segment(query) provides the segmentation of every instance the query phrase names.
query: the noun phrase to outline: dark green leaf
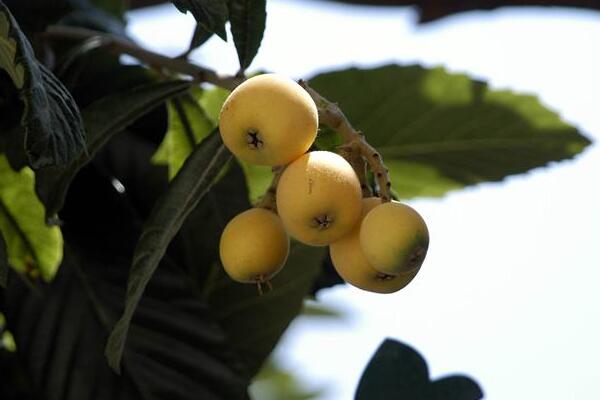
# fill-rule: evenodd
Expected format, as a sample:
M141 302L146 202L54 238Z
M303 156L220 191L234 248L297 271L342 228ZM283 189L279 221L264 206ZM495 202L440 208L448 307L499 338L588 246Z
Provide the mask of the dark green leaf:
M271 280L273 290L259 297L256 286L232 282L219 265L218 274L210 292L209 303L216 313L217 318L228 334L230 343L245 364L248 376L252 377L257 373L291 322L301 311L304 299L310 290L320 270L321 262L326 253L326 247L310 247L294 242L291 247L289 258L282 271Z
M146 222L134 254L132 267L128 283L124 312L111 333L106 349L106 356L112 368L120 371L121 360L131 320L146 286L154 273L170 242L179 230L186 218L208 191L217 175L222 169L225 163L230 159L231 155L222 143L219 133L215 131L196 147L172 182L167 191L157 202L150 216Z
M389 65L371 70L352 69L318 75L310 81L311 85L331 101L338 103L353 125L364 132L369 142L381 152L390 170L394 187L402 198L418 196L439 196L450 190L487 181L498 181L509 175L522 173L550 162L572 158L591 142L532 96L503 91L492 90L484 83L472 80L465 75L451 74L440 68L429 69L418 66L405 66Z
M206 31L215 33L221 38L226 41L227 37L225 28L225 24L228 18L227 0L172 0L173 4L183 13L190 11L200 26Z
M125 26L122 20L117 18L110 14L94 7L89 6L73 11L66 15L57 22L57 25L64 25L85 28L127 38Z
M258 51L262 40L266 21L266 0L230 0L228 4L229 6L229 15L231 26L231 30L236 48L240 64L242 70L245 70L251 63Z
M45 289L41 296L30 291L19 280L9 287L6 299L7 319L17 341L17 354L39 398L51 400L127 400L131 399L150 400L245 399L248 382L238 374L239 365L227 345L224 333L214 320L208 307L196 297L187 285L185 277L177 267L165 260L149 285L131 326L128 346L123 358L123 374L119 376L109 368L103 355L103 348L111 325L122 310L123 289L128 269L126 263L106 264L68 247L65 256L65 262L53 284Z
M21 124L25 127L24 148L31 166L35 168L46 166L64 165L80 155L85 150L85 137L83 123L77 105L68 91L53 74L36 60L30 44L6 6L0 2L0 68L5 70L11 78L20 95L24 108Z
M0 232L0 287L6 288L7 284L8 272L9 267L8 260L8 256L5 242L2 234Z
M188 53L201 46L212 36L213 32L206 29L201 25L197 24L194 30L190 43L188 50Z
M446 377L434 382L430 382L427 364L421 355L410 347L394 340L386 339L377 350L364 371L359 383L355 398L357 400L385 400L392 399L415 400L480 400L483 396L481 389L476 382L469 378L462 376L456 376Z
M97 152L111 137L120 132L137 119L161 104L169 98L188 89L191 82L179 81L168 81L148 84L105 97L93 103L84 110L83 116L88 133L87 144L89 155L84 155L64 167L44 168L36 173L36 192L46 207L46 214L48 219L53 219L64 203L65 195L72 180L79 170L91 160Z
M153 163L167 166L169 173L169 179L172 179L177 173L197 143L207 136L214 128L212 121L206 116L203 110L198 103L198 99L202 93L200 88L196 87L191 89L186 93L173 99L168 102L168 110L169 128L161 144L152 159Z
M95 6L121 20L125 20L125 13L127 10L126 2L123 0L91 0L91 3Z
M3 236L9 265L20 273L33 272L39 273L43 279L48 281L53 278L62 260L63 248L63 240L60 228L47 226L44 219L44 207L35 194L34 189L34 173L30 168L26 167L17 172L12 169L4 155L0 154L0 234ZM0 256L0 261L6 258Z

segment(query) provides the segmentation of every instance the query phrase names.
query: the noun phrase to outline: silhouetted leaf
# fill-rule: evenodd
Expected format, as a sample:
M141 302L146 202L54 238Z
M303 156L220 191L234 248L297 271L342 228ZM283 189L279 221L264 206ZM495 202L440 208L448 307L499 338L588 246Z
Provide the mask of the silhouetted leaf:
M203 45L213 34L213 32L206 29L200 24L197 23L191 38L189 47L186 54L188 54L195 49Z
M119 93L107 96L93 103L82 112L88 133L87 141L88 155L83 155L78 159L63 167L45 168L36 173L36 192L46 207L46 218L52 220L63 204L67 190L72 180L79 170L92 159L99 149L114 135L120 132L140 117L149 112L172 96L189 89L190 83L185 81L170 81L147 84Z
M172 0L172 3L183 13L191 12L198 24L202 26L206 31L213 32L226 41L227 37L225 27L225 23L228 18L227 0Z
M7 319L17 341L18 354L39 398L51 400L127 400L131 399L150 400L245 399L248 382L239 375L239 365L227 345L224 333L215 321L206 305L196 297L186 283L186 278L176 266L165 259L149 286L131 326L128 346L124 354L122 375L117 375L109 368L103 355L103 349L110 327L122 309L123 290L128 270L126 261L113 264L104 264L67 246L64 263L53 285L42 288L42 295L35 294L19 281L9 287L6 299Z
M239 60L241 69L244 70L249 66L257 53L262 40L266 22L266 0L230 0L228 4L229 8L229 17L231 25L231 29Z
M169 179L172 179L177 173L197 143L199 142L213 130L214 126L205 114L203 110L199 105L197 100L202 93L200 88L196 87L191 89L186 93L173 99L168 102L168 110L169 128L160 146L153 157L152 162L158 165L164 165L168 167L169 175Z
M359 4L364 4L372 6L414 6L417 10L419 17L419 23L425 23L430 22L456 14L478 10L493 10L501 7L514 6L529 6L570 7L596 10L600 10L600 3L587 0L479 0L475 1L465 0L439 1L424 0L338 0L346 3Z
M30 165L35 168L46 166L64 165L82 153L85 148L85 137L83 123L77 105L68 91L52 73L36 60L30 44L6 6L0 1L0 68L5 70L11 78L24 105L24 110L21 122L25 130L23 138L24 150L28 157Z
M0 232L4 239L9 265L19 272L39 272L43 279L48 281L53 278L62 260L63 244L61 232L58 227L49 227L45 224L44 215L44 208L34 193L34 172L26 166L17 173L12 169L4 155L0 155Z
M439 196L450 190L487 181L498 181L509 175L521 173L548 163L571 158L583 150L590 142L573 127L562 121L558 115L544 106L534 96L515 94L508 91L492 90L484 83L471 80L466 75L451 74L440 68L429 69L418 66L405 66L389 65L369 70L351 69L318 75L309 82L312 86L331 101L338 103L353 125L365 133L367 140L381 152L390 170L394 187L402 198L418 196Z
M169 188L157 202L152 213L146 222L134 254L132 268L129 277L124 312L111 333L106 349L106 356L112 368L118 372L131 320L147 284L154 273L170 242L179 230L186 218L209 190L215 178L229 159L231 155L222 143L219 133L215 131L200 143L188 158L179 172L173 180Z
M415 400L478 400L482 398L483 394L479 386L471 379L464 376L449 376L433 382L430 381L427 364L421 355L410 347L392 339L386 339L379 347L367 366L360 380L355 397L356 400L385 400L392 399Z

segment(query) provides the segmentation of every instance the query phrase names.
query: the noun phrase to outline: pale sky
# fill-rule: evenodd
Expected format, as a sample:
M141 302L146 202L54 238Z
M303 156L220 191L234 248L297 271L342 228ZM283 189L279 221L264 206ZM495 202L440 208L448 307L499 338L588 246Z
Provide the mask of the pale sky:
M433 377L455 372L470 374L482 385L488 400L521 399L572 400L600 398L600 206L600 162L598 146L594 145L575 160L510 178L500 184L485 184L440 198L410 201L428 222L432 238L429 253L418 277L405 289L393 295L374 295L345 285L321 292L319 301L348 314L344 321L322 323L304 317L295 321L276 352L277 359L298 375L308 388L328 388L321 400L351 400L359 377L373 351L386 336L410 343L427 358ZM415 24L416 14L408 8L372 8L314 1L273 0L268 3L267 31L259 54L249 70L263 69L299 78L350 65L375 66L390 62L439 65L489 81L493 87L534 94L595 141L600 140L600 51L600 13L556 9L527 8L465 14L422 27ZM193 19L167 6L131 13L129 31L147 47L173 56L185 50L194 26ZM193 58L223 72L234 72L238 65L233 45L213 37Z

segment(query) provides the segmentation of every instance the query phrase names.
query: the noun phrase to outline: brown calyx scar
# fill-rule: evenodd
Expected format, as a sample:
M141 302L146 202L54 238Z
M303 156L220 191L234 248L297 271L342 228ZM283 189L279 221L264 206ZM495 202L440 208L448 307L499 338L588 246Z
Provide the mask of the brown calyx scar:
M259 132L255 130L248 130L246 136L246 141L251 148L254 149L259 149L263 147L264 143L260 137Z
M376 275L376 279L379 281L389 281L395 278L395 277L396 276L379 272Z
M333 218L326 214L322 215L314 218L312 226L320 230L324 230L330 227L333 222Z

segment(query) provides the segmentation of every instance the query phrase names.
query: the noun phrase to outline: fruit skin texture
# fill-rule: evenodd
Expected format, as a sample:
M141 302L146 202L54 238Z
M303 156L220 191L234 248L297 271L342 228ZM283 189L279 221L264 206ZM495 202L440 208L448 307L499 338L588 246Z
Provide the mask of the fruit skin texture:
M375 269L366 258L360 246L360 231L361 223L359 222L350 233L330 245L330 254L334 267L341 277L348 283L358 288L368 291L378 293L393 293L403 288L411 282L418 272L418 268L406 273L394 275L385 275ZM381 204L381 199L376 197L370 197L362 200L362 219L370 211L377 206Z
M284 165L292 161L308 150L316 138L318 126L318 114L316 106L309 94L293 80L274 74L266 74L250 78L236 88L229 96L223 105L220 116L219 127L224 144L237 157L249 163L268 166Z
M228 223L221 236L219 249L222 265L229 276L235 281L247 283L267 281L271 278L282 268L286 261L289 253L289 238L279 217L274 213L268 210L260 208L253 208L239 214Z
M364 217L360 230L360 244L366 258L374 268L383 273L393 275L408 272L419 268L424 260L429 244L429 235L427 227L422 217L410 206L397 202L388 202L374 208Z
M314 151L303 155L287 166L282 174L277 188L276 199L278 212L288 233L299 241L309 245L320 246L329 244L339 239L350 231L359 220L361 211L361 193L360 184L356 174L348 162L342 157L334 153L325 151Z

